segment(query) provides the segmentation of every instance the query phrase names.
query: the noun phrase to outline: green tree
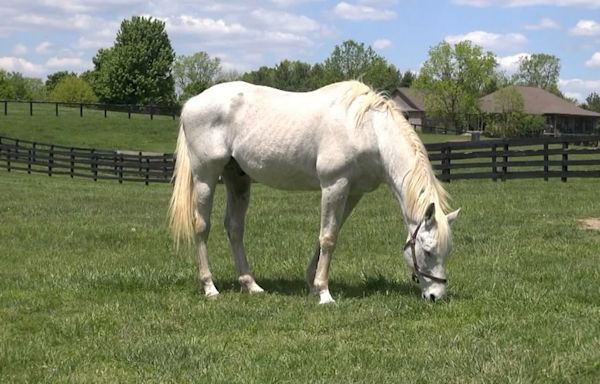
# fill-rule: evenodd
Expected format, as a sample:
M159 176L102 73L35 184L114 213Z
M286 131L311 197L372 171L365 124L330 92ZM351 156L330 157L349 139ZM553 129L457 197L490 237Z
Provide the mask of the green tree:
M2 69L0 69L0 98L5 99L14 99L15 97L15 93L13 88L9 80L9 73Z
M558 90L558 83L561 67L559 58L553 55L543 54L533 54L529 57L525 57L521 58L518 71L514 76L517 84L542 88L562 97L562 93Z
M153 103L165 104L175 102L175 85L171 69L174 61L175 55L165 28L165 23L155 19L135 16L128 20L123 21L117 34L114 46L108 49L100 49L94 59L95 73L91 77L92 87L102 101L116 103L142 104Z
M597 92L592 92L591 94L586 97L586 103L582 106L585 108L592 111L599 112L600 114L600 96Z
M23 76L21 73L15 72L8 73L4 72L4 81L6 85L3 86L4 90L3 92L7 94L8 98L19 100L33 100L40 101L46 99L46 89L42 80L38 78L31 78Z
M54 101L73 102L93 103L98 101L97 97L94 93L90 85L84 80L76 76L71 75L63 77L49 94L50 99Z
M221 62L219 58L212 58L205 52L201 51L189 56L178 56L173 65L173 74L175 79L176 89L180 101L184 101L200 93L212 85L216 83L218 78L221 73Z
M359 43L353 40L347 40L340 45L336 45L330 56L324 62L324 80L329 83L346 80L360 80L377 89L392 91L400 84L400 75L398 70L379 55L369 46L365 47L364 43Z
M413 83L416 78L417 77L415 73L409 70L407 70L402 76L400 80L399 87L411 87Z
M447 129L460 130L467 124L469 116L478 113L478 100L487 91L494 80L497 63L495 56L490 52L484 52L482 48L467 41L460 42L453 46L444 41L429 50L429 55L421 70L420 74L414 82L413 87L424 91L427 114L443 123Z
M61 71L53 73L47 76L47 79L45 83L46 89L49 95L52 92L57 84L66 77L73 76L77 76L74 72L66 71Z

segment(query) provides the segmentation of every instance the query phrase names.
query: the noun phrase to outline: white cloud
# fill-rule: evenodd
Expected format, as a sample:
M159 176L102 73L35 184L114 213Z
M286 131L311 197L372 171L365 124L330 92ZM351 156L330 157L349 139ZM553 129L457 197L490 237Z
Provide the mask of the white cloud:
M585 62L586 67L596 68L596 67L600 68L600 50L599 52L595 52L590 59Z
M580 102L583 102L587 96L593 92L598 92L600 89L600 80L584 80L576 78L572 79L559 79L558 86L561 91L562 92L569 97L572 97L576 99Z
M516 53L518 54L502 57L498 57L499 69L503 71L509 75L516 73L518 71L520 62L521 59L530 57L530 53Z
M569 32L573 35L582 36L600 36L600 23L592 20L579 20L575 27L571 28Z
M30 76L37 77L43 74L44 70L43 66L30 62L22 58L12 57L0 57L0 68L5 70L9 72L20 72L26 76Z
M81 58L71 57L65 57L61 58L57 57L52 57L46 62L46 66L50 68L60 69L65 68L79 68L83 66L83 61Z
M444 38L448 43L455 44L459 42L468 40L486 49L493 50L510 50L512 51L520 49L526 44L527 39L524 35L517 33L499 34L482 31L474 31L461 35L451 35Z
M389 48L392 46L392 42L388 39L378 39L373 42L373 46L375 49L382 50Z
M295 15L290 13L277 11L272 11L261 9L255 9L250 14L252 18L269 28L272 28L284 31L298 32L300 33L317 31L321 28L319 23L312 19L303 15Z
M391 20L396 18L397 16L396 12L388 9L378 8L378 7L369 5L365 3L361 4L352 4L345 2L339 2L334 9L334 14L340 18L353 21L374 20Z
M13 50L13 53L18 56L20 56L26 54L28 51L28 47L23 44L20 43L16 44Z
M555 21L549 18L542 18L538 23L525 25L525 28L531 30L537 30L554 29L558 29L559 27L558 23Z
M49 52L51 47L53 46L52 43L48 42L49 41L45 41L37 45L35 49L36 53L41 54L45 54Z
M513 7L542 6L580 7L591 8L596 8L600 7L600 0L453 0L453 3L460 5L464 5L478 7L488 7L492 6Z
M205 18L201 17L196 17L185 15L181 15L176 18L166 18L167 28L177 33L192 34L232 35L233 34L244 34L248 32L248 29L241 24L228 22L222 19Z

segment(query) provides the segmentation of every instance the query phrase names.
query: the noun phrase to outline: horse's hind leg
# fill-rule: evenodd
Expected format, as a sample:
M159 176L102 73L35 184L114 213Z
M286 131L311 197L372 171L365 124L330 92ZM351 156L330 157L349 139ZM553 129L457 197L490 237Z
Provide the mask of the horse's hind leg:
M236 161L232 158L224 169L223 176L227 191L227 204L224 224L227 232L233 255L237 274L240 283L244 289L251 293L260 293L264 291L255 281L251 274L251 269L247 259L243 241L245 225L245 217L249 203L251 183L250 179L240 168Z

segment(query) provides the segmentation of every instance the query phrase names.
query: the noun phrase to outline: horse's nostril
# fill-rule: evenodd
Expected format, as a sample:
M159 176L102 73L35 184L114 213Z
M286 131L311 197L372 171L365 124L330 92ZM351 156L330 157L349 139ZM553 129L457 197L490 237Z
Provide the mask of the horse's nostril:
M435 302L436 298L437 297L433 294L431 294L430 293L429 298L432 302Z

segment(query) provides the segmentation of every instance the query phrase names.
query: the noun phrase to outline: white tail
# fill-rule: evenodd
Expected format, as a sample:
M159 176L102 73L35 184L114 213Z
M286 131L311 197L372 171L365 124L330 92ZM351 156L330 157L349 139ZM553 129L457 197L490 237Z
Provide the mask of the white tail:
M191 243L194 238L194 221L196 206L194 184L191 170L188 146L182 123L181 124L176 147L176 163L173 177L174 181L174 187L170 202L169 215L170 227L175 242L178 246L182 240Z

